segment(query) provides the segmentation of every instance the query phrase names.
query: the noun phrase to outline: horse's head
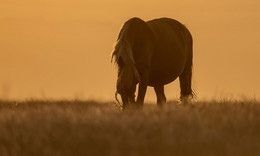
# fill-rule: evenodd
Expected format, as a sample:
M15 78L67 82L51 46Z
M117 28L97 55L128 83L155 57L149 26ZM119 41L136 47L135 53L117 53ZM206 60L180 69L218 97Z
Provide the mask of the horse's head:
M136 67L130 42L125 38L120 37L117 42L115 46L114 50L112 54L112 62L114 57L114 61L118 68L118 76L117 80L116 89L117 89L116 94L118 93L122 96L121 97L123 104L123 108L127 107L127 105L128 105L135 102L135 94L136 86L140 81L140 77Z
M119 66L118 71L118 77L116 86L117 92L118 93L122 96L121 97L123 103L123 107L127 107L127 105L128 105L135 102L135 96L136 86L140 81L140 77L136 68L134 64L132 63L128 64L125 64L121 66Z

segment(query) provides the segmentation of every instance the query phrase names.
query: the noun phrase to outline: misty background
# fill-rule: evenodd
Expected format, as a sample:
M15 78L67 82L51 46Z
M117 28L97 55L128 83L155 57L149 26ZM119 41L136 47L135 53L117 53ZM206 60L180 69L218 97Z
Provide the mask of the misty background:
M236 99L251 98L259 99L260 89L260 75L259 71L260 63L260 43L260 1L254 0L225 0L213 1L199 0L195 1L189 0L133 0L129 1L115 0L106 1L96 0L77 0L73 1L65 0L22 0L1 0L0 5L0 99L12 99L21 100L33 98L38 99L79 99L114 100L116 77L116 70L114 65L110 63L110 53L123 23L130 18L137 17L147 20L163 17L173 18L185 24L192 34L194 41L194 71L193 86L198 95L199 99L226 98ZM166 85L166 95L168 100L173 100L179 97L179 81ZM155 102L155 94L152 88L148 88L146 100Z

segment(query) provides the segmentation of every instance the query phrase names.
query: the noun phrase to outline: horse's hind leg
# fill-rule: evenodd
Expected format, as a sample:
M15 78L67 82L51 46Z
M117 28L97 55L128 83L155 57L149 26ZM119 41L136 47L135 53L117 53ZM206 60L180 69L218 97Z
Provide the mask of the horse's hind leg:
M180 100L185 103L190 102L191 98L193 97L192 82L192 74L193 56L193 42L192 37L190 33L187 29L185 29L187 42L186 61L184 69L180 76L179 75L180 87L181 93Z
M164 85L160 85L158 86L154 86L154 88L157 98L157 104L159 107L164 106L162 105L166 103L166 98L164 92Z
M181 93L180 100L185 103L189 102L189 100L193 97L193 93L191 84L192 78L192 69L191 65L187 65L189 66L186 66L183 72L179 77L180 87L181 92L179 93Z

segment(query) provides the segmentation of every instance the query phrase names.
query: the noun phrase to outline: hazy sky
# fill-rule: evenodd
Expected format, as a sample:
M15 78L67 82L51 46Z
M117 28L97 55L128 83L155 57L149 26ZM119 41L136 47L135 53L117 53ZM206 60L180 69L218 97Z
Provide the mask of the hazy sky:
M194 87L200 99L211 98L236 98L240 97L255 98L260 99L260 43L260 0L221 0L217 1L195 0L133 0L129 1L115 0L106 1L102 0L26 0L1 0L0 5L0 98L18 99L41 98L70 99L74 98L87 99L97 99L110 100L114 98L116 78L116 70L110 62L110 55L113 43L115 42L121 26L127 19L136 16L146 20L162 17L168 17L176 19L185 24L194 36ZM175 100L179 95L179 83L178 81L166 86L166 95L169 100ZM149 88L146 100L154 100L155 98L152 88Z

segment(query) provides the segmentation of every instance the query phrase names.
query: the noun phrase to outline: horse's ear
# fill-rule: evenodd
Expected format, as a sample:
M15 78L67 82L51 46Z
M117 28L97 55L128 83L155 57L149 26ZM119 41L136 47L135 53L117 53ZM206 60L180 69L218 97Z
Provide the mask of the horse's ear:
M136 68L135 69L134 71L136 72L134 74L137 81L139 84L141 81L141 79L139 74Z

